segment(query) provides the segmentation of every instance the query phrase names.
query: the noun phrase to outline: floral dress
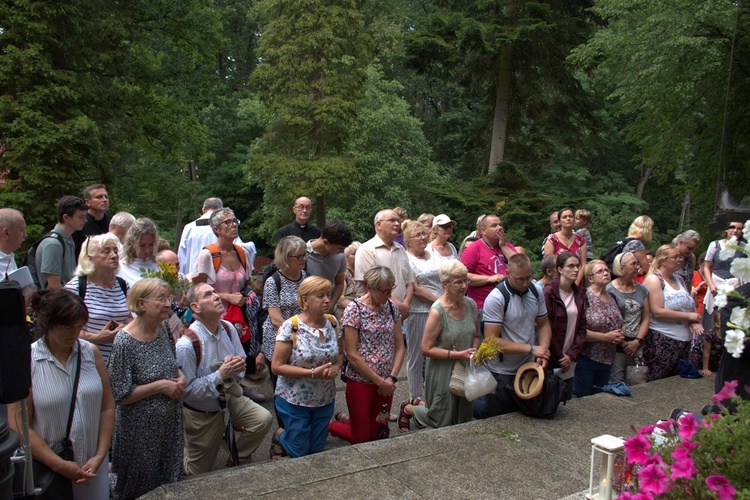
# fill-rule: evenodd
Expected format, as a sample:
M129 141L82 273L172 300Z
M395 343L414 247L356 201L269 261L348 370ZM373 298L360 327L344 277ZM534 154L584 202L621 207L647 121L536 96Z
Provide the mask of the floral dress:
M310 369L329 363L335 363L339 355L338 340L343 333L336 331L327 319L325 328L320 329L311 327L298 320L298 329L295 340L293 341L292 323L290 318L284 322L280 328L276 340L281 341L292 342L293 346L287 362L290 365ZM322 407L334 401L335 395L335 379L328 379L296 378L279 375L276 388L275 395L294 405L308 407Z
M565 252L570 252L580 257L581 255L581 249L586 242L584 235L574 233L573 243L568 248L557 236L555 233L549 235L548 241L552 243L553 247L552 255L559 255Z
M352 301L346 309L342 321L342 325L351 327L359 331L357 346L357 352L372 370L381 378L387 378L392 370L395 356L394 324L402 319L398 309L391 300L384 304L381 310L377 311L361 301L357 299ZM344 375L350 380L365 383L372 383L366 378L357 372L351 364L347 364Z
M173 346L161 328L156 339L146 342L136 339L124 330L117 334L110 357L109 374L114 398L117 404L115 426L112 447L112 472L118 474L113 494L114 498L136 498L164 484L178 481L182 475L183 441L182 408L180 399L175 400L161 394L155 394L130 404L121 404L138 386L161 380L178 378L178 368Z

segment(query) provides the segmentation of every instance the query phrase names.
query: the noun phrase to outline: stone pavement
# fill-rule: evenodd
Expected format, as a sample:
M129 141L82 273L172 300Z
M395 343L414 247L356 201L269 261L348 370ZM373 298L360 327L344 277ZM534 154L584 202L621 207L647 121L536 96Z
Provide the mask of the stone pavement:
M675 406L697 411L710 400L713 390L713 377L691 380L675 377L632 388L634 395L628 398L605 394L569 401L552 420L535 420L519 414L511 414L441 429L416 431L401 435L391 423L391 439L351 446L335 438L328 438L333 446L322 453L301 458L254 464L215 472L156 489L142 498L151 499L298 498L307 500L315 498L536 498L540 499L583 498L581 492L588 488L591 438L603 434L628 437L632 434L631 425L638 427L666 418ZM257 453L267 453L267 446Z

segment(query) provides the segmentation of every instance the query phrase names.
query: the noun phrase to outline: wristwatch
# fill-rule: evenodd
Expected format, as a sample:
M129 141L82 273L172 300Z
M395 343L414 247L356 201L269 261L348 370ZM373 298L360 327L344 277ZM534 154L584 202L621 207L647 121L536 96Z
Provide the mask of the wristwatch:
M391 379L394 383L396 383L398 382L398 378L392 375L389 375L387 378Z

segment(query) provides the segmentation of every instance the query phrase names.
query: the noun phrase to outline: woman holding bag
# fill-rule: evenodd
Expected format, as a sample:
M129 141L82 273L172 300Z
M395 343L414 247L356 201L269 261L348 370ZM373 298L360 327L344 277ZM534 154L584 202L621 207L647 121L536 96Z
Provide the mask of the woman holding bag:
M384 404L389 412L405 353L401 324L401 315L397 307L389 298L395 285L395 278L390 269L380 266L375 266L363 274L366 294L360 298L352 301L346 309L342 321L344 328L344 341L348 363L345 372L347 378L346 397L350 417L337 413L329 426L330 433L353 444L376 440L380 424L376 420Z
M616 256L613 263L613 274L617 277L607 285L606 289L616 300L623 318L623 327L624 339L616 348L616 352L609 381L610 385L625 381L627 366L634 366L636 357L641 357L641 348L648 333L650 310L648 298L648 290L641 284L634 281L638 275L639 265L636 257L631 251Z
M439 276L444 292L431 307L421 345L422 354L427 358L425 372L425 401L403 401L400 406L398 425L400 432L408 432L410 428L410 419L414 416L414 423L419 428L431 427L435 428L467 422L472 416L472 403L465 398L451 393L449 386L452 373L457 362L465 367L479 344L478 327L478 314L475 302L465 295L468 284L468 272L464 264L457 260L448 260L439 267Z
M109 497L108 466L107 454L111 442L115 417L115 405L105 364L97 348L85 340L78 340L78 334L89 316L82 299L70 291L46 289L38 292L32 297L31 306L36 315L35 332L36 341L32 345L32 391L27 400L31 427L29 431L33 459L69 480L69 496L63 491L68 485L57 485L50 498L100 499ZM21 436L21 405L17 402L8 406L8 419L11 428ZM63 457L63 443L69 423L71 403L75 409L67 437L72 444L72 457Z

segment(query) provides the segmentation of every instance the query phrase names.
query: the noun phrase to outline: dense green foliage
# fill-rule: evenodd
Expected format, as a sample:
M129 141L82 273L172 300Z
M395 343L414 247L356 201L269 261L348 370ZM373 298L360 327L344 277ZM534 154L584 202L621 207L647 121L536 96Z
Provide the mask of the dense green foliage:
M113 209L155 218L164 235L173 240L206 196L220 196L244 222L239 233L269 255L277 228L290 220L292 200L303 194L315 200L318 221L337 217L349 223L359 240L371 236L373 213L386 206L405 206L412 215L446 212L459 222L455 240L470 232L479 213L499 212L512 240L537 258L550 211L569 205L592 210L595 254L623 235L633 217L646 212L657 221L656 245L677 233L683 197L691 195L689 226L705 233L713 213L718 178L737 201L750 191L748 163L750 12L745 2L686 0L643 2L632 0L487 0L476 2L425 0L420 2L345 0L212 0L105 2L101 0L11 0L0 3L0 203L24 211L32 240L53 224L54 200L94 182L108 183ZM198 167L195 182L184 175L188 160ZM488 173L492 157L500 159L495 173Z

